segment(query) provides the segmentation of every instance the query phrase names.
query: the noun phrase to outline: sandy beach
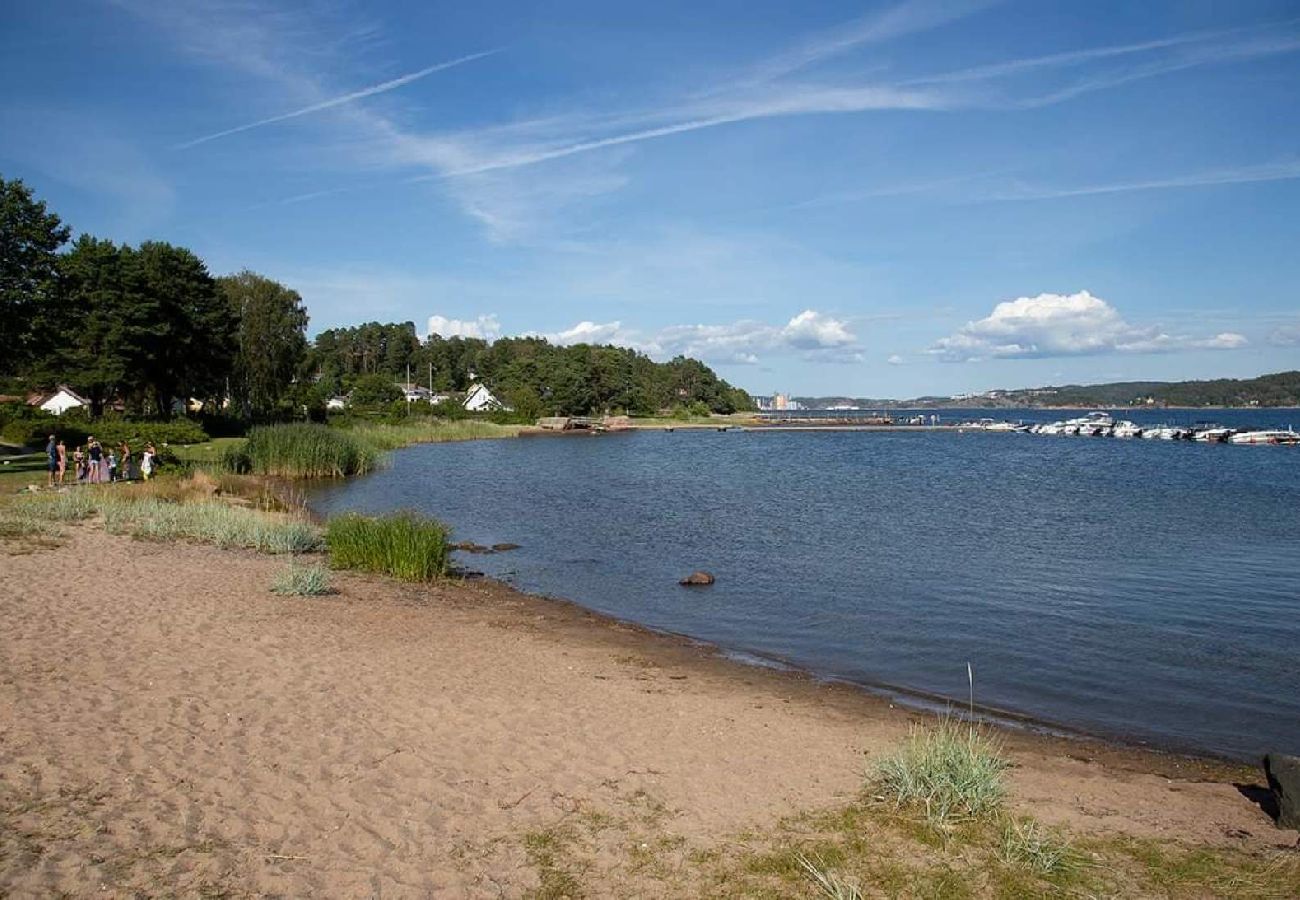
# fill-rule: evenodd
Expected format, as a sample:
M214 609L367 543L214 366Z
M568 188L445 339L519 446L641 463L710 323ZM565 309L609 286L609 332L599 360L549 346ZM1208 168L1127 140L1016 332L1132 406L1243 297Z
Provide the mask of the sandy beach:
M571 876L592 896L690 896L704 893L695 860L725 858L788 815L843 803L860 792L868 757L894 744L920 716L853 689L735 663L674 638L657 636L484 580L411 587L380 578L335 574L336 595L314 599L275 596L266 588L285 562L256 554L110 537L89 525L72 527L63 546L0 559L0 894L20 897L57 895L522 896L538 890L554 867L555 835L582 829L582 864ZM1242 767L1008 731L1013 807L1083 834L1127 835L1265 853L1296 844L1233 784L1261 777Z

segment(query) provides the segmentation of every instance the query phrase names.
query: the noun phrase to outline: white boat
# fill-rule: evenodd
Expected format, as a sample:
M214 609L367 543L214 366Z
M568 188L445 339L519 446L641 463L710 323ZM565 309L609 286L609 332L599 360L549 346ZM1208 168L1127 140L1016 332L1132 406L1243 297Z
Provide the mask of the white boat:
M1039 426L1036 433L1044 435L1058 435L1063 433L1064 422L1057 422L1047 423Z
M1143 436L1155 439L1168 440L1180 440L1185 438L1187 434L1187 430L1181 427L1173 426L1161 426L1148 431L1144 431Z
M1092 412L1083 417L1067 420L1065 424L1069 428L1074 428L1074 430L1065 432L1084 436L1096 436L1109 435L1114 428L1115 422L1111 416L1104 412Z
M1242 432L1232 435L1228 440L1234 444L1286 444L1291 445L1300 444L1300 433L1290 430L1273 429Z
M1227 442L1234 433L1233 429L1217 426L1194 430L1192 437L1194 441L1213 443L1220 443Z
M1112 435L1117 438L1135 438L1143 435L1143 428L1135 423L1125 420L1115 424Z
M996 432L1013 432L1021 430L1021 426L1015 423L1003 421L1004 422L993 422L983 426L985 431Z

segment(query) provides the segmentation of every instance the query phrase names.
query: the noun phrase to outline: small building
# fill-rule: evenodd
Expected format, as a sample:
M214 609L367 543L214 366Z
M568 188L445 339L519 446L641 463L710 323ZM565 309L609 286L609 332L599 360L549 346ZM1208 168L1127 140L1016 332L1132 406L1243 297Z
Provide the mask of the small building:
M343 396L335 396L328 399L325 404L326 409L330 411L340 411L346 409L348 402L347 398Z
M510 410L482 383L474 383L470 388L462 405L466 410L474 412L485 411Z
M36 406L42 410L57 416L61 415L71 409L86 407L90 406L90 401L81 396L65 385L59 385L53 393L36 395L28 400L29 405Z

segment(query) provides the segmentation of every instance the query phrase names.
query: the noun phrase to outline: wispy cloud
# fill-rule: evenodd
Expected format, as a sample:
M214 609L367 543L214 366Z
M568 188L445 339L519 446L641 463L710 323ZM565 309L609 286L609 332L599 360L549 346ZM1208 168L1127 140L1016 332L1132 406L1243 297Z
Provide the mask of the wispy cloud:
M1213 170L1174 177L1068 187L1047 187L1022 184L1010 191L987 198L1001 200L1022 200L1055 199L1143 191L1192 188L1238 184L1284 181L1300 179L1300 161L1287 161L1251 166Z
M176 145L173 149L189 149L225 137L268 125L312 114L396 89L436 73L499 53L501 48L497 48L460 57L449 61L438 63L410 73L364 88L318 102L284 113L208 134Z

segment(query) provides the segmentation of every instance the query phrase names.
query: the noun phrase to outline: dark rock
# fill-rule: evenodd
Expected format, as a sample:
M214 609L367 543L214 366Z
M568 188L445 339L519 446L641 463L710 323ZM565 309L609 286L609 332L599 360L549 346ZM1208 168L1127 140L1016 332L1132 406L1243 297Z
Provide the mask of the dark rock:
M492 552L492 548L469 541L465 541L451 545L454 549L470 553L479 554L486 554Z
M521 548L519 544L506 542L493 544L491 548L494 552L505 552Z
M1300 757L1278 754L1269 754L1264 757L1264 768L1269 787L1276 799L1277 813L1276 823L1279 828L1300 830Z
M695 571L678 583L684 586L705 586L714 584L716 578L711 574L704 571Z

